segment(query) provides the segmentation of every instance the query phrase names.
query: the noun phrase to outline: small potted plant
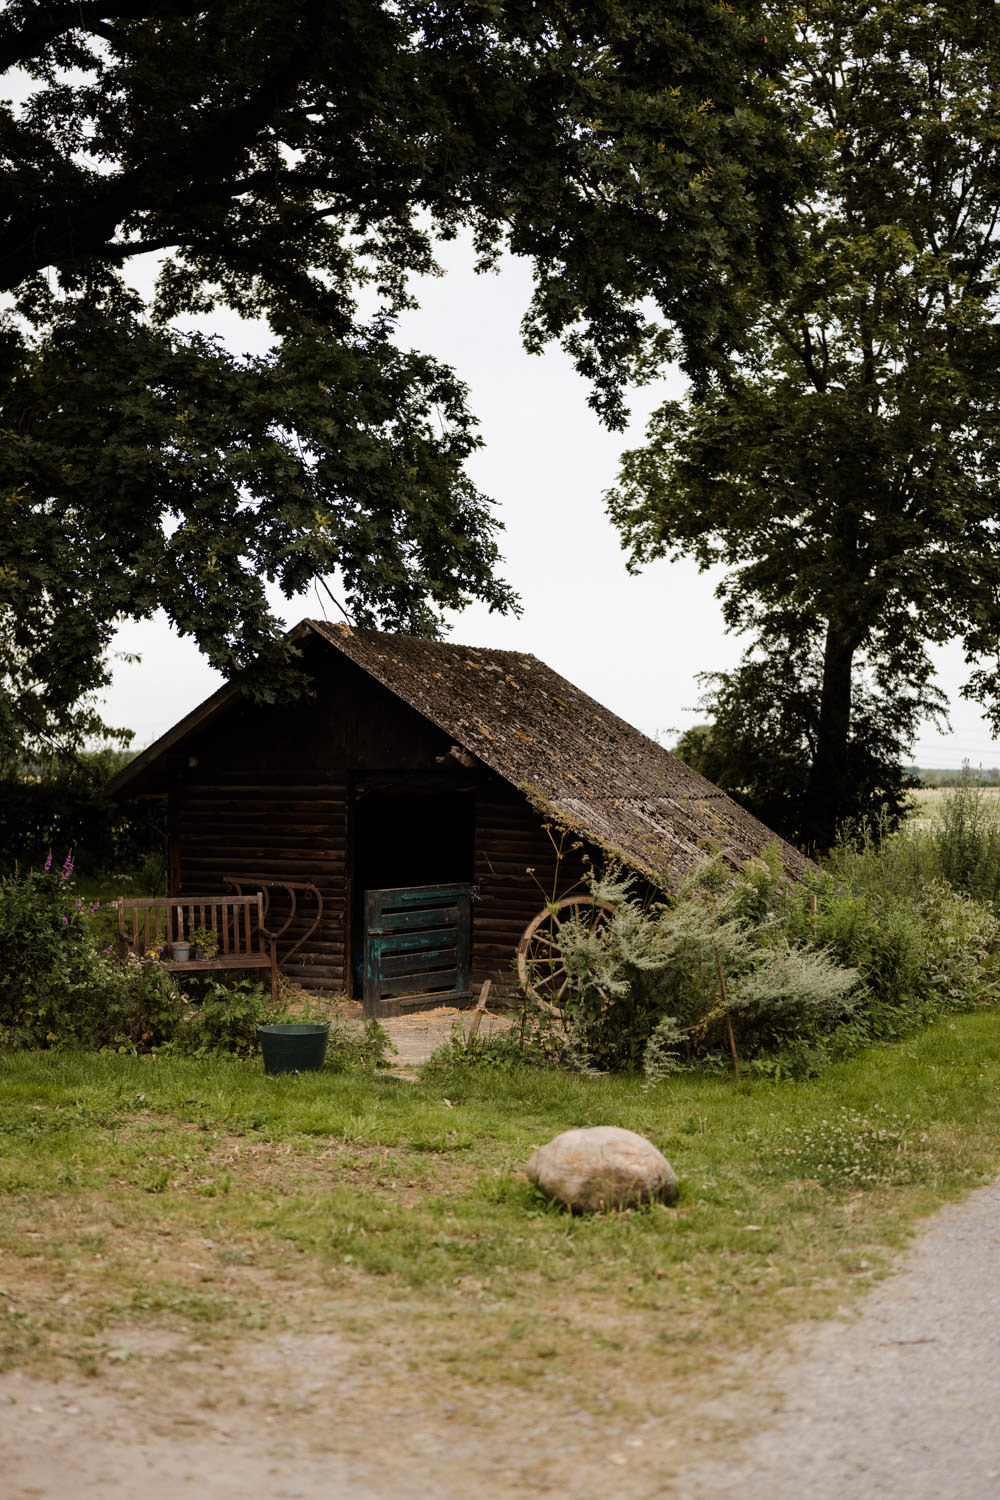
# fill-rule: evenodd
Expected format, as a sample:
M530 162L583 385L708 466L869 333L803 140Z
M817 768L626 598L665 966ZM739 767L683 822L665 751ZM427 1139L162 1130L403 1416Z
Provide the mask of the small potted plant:
M195 956L200 960L210 961L217 956L219 945L218 933L216 929L197 925L193 928L192 941L195 947Z

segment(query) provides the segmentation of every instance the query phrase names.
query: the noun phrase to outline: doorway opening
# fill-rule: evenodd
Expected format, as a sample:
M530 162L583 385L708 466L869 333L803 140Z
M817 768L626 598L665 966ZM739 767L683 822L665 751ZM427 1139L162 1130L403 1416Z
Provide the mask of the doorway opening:
M365 936L365 894L369 891L473 882L475 802L473 788L458 789L416 785L402 780L373 787L370 782L358 787L352 799L352 882L350 938L352 993L357 999L362 995Z

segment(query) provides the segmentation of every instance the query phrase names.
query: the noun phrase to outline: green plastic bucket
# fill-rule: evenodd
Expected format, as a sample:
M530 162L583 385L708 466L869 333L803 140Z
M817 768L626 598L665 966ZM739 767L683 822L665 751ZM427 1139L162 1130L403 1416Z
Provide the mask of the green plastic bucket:
M262 1050L265 1073L271 1075L321 1070L324 1062L330 1028L328 1024L290 1024L258 1025L256 1029Z

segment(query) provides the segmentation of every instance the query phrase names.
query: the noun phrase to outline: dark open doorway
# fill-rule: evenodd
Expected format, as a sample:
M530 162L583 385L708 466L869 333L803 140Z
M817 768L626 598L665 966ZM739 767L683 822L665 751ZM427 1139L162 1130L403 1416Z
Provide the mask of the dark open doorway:
M448 788L400 780L372 785L371 780L359 785L352 796L351 965L354 996L361 995L361 964L364 946L364 906L366 890L472 882L474 864L474 794L472 788Z

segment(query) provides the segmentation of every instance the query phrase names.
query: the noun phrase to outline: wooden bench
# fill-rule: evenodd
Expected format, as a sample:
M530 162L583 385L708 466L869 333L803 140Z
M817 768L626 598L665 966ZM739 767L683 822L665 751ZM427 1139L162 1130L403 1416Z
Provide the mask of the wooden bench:
M264 896L260 892L252 896L200 896L177 898L118 898L119 957L124 961L130 952L140 957L152 951L173 971L209 973L231 969L269 970L272 1002L277 1003L277 966L275 937L264 927ZM217 933L218 951L214 957L178 961L170 958L170 944L191 940L196 926Z

